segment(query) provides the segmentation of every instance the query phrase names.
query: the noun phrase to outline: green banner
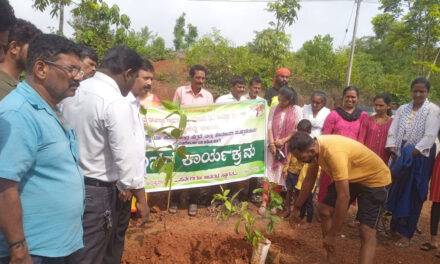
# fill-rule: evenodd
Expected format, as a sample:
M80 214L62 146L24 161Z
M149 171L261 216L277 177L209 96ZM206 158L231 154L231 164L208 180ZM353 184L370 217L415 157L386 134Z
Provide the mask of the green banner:
M243 180L253 177L262 177L265 173L265 163L266 105L264 100L255 100L236 103L184 108L185 113L190 121L183 135L179 138L178 145L187 146L186 159L176 158L175 171L173 178L173 189L180 189L214 185ZM147 138L147 150L146 154L147 174L145 181L145 187L148 192L162 191L169 189L164 184L165 173L159 174L150 167L159 155L171 157L171 151L152 152L153 147L173 145L175 140L164 133L154 135L154 140ZM174 117L166 118L171 112L163 108L148 108L146 118L146 129L153 130L179 123L179 118Z

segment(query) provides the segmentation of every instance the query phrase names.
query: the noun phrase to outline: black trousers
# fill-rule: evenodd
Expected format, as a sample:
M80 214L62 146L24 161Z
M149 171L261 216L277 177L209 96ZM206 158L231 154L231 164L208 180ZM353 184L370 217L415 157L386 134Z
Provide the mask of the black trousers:
M83 219L83 226L84 232L83 237L84 247L68 257L66 262L70 264L99 264L103 263L106 249L111 237L113 225L113 217L116 207L116 186L100 187L85 185L85 209Z
M312 223L314 210L313 203L313 194L311 194L303 205L300 210L300 218L303 218L307 215L306 221L309 223Z
M438 232L438 227L440 219L440 202L433 202L432 204L431 211L430 228L430 232L432 236L437 236Z
M113 215L113 226L112 231L109 242L107 246L106 252L103 263L108 264L120 264L122 258L124 247L125 237L125 233L128 227L130 221L131 211L131 199L125 203L116 198L116 208ZM117 195L119 192L117 189Z

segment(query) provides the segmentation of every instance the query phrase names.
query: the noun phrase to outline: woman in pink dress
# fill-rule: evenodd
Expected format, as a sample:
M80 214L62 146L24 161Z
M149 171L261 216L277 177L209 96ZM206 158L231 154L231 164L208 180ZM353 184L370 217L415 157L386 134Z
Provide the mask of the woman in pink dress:
M268 127L268 137L267 162L267 177L270 183L275 183L278 185L272 190L277 193L280 193L282 188L285 184L285 181L282 175L283 166L287 163L287 158L283 160L276 160L276 151L281 151L286 158L288 156L288 149L289 141L296 131L296 127L302 115L300 106L294 105L296 99L293 90L286 86L285 86L280 89L278 96L279 104L271 108L269 115L267 129ZM261 216L265 214L267 199L268 199L267 195L263 195L263 200L258 212ZM268 186L264 183L263 188L268 190ZM271 212L275 214L276 210Z
M348 86L343 91L343 107L338 107L329 114L325 120L322 133L323 135L330 134L342 135L358 141L361 121L368 118L368 114L357 107L359 92L358 88L354 86ZM321 202L327 194L327 188L333 180L324 171L321 176L320 181L318 197L318 201Z
M358 140L382 158L387 165L391 154L385 147L387 139L388 131L392 122L391 103L391 97L387 94L378 94L374 99L374 107L376 114L373 116L367 118L362 121Z

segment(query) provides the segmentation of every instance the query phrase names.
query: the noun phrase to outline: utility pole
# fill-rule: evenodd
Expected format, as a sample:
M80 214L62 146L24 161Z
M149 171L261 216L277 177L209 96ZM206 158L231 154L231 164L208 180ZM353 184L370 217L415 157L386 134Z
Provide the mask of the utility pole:
M356 40L356 36L358 23L358 19L360 10L361 0L354 0L357 1L357 6L355 20L354 28L351 46L351 52L349 61L347 77L346 82L346 86L349 86L350 84L352 70L354 55Z

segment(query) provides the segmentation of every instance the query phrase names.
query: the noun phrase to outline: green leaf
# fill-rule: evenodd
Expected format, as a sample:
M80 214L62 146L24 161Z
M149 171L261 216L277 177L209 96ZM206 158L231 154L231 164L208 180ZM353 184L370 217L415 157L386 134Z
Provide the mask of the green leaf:
M228 190L225 190L223 194L224 196L228 196L229 192L230 194L230 189L226 189Z
M253 192L255 194L259 193L263 193L267 195L268 194L267 190L266 190L262 188L256 188L258 189L254 189Z
M262 237L263 236L261 232L259 230L255 229L254 232L258 237Z
M222 219L225 220L227 219L227 216L225 212L223 210L222 213Z
M185 159L187 158L186 153L185 155L186 151L186 146L179 146L177 149L177 154L180 158Z
M177 109L180 109L181 103L181 99L179 98L178 97L175 103L174 103L177 107Z
M149 138L153 138L154 136L154 131L153 131L149 129L147 131L146 137Z
M258 248L258 244L259 240L255 235L252 240L252 244L254 248Z
M236 234L240 233L239 232L239 229L238 231L241 221L242 220L240 220L236 222L235 227L234 229Z
M122 14L120 18L121 19L121 23L124 27L128 29L130 25L131 22L130 21L129 17L127 15L123 14Z
M271 221L275 222L274 223L280 220L280 218L278 216L274 215L271 216Z
M179 111L177 110L176 110L172 112L165 117L165 119L170 118L168 117L172 117L170 116L177 114L175 115L179 115Z
M267 224L266 228L266 232L270 234L271 233L273 232L274 227L274 223L275 222L271 221Z
M169 128L177 128L174 126L164 126L166 127L162 127L154 131L154 133L158 133Z
M181 114L180 116L179 127L181 130L185 130L187 123L187 118L186 114Z
M146 116L147 112L147 108L146 110L145 108L141 106L139 111L141 115Z
M247 201L243 201L245 202L242 202L241 207L242 216L244 213L244 212L248 212L247 211L248 202Z
M177 105L174 103L168 100L160 100L161 104L167 109L169 110L173 110L178 109Z
M240 190L235 193L231 198L231 201L233 201L242 190L241 188Z
M272 197L274 202L276 202L276 204L282 204L283 200L282 197L278 195L275 195Z
M248 226L247 225L246 223L244 229L245 227L245 233L247 237L250 237L250 230Z
M230 202L226 200L224 204L224 205L228 210L232 210L231 209L232 206Z
M215 194L214 195L212 198L211 203L212 205L215 201L223 199L221 198L223 197L219 194L217 193Z
M174 163L172 162L168 162L163 166L159 172L165 172L166 174L165 181L165 185L168 185L172 176L174 168Z
M180 138L180 137L182 134L180 129L176 128L171 131L171 136L176 139Z
M152 169L155 170L161 171L162 168L165 163L165 157L161 157L163 156L159 157L154 161L152 165Z

